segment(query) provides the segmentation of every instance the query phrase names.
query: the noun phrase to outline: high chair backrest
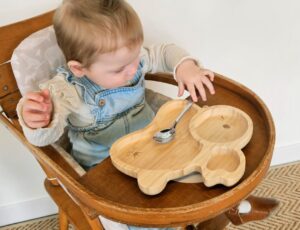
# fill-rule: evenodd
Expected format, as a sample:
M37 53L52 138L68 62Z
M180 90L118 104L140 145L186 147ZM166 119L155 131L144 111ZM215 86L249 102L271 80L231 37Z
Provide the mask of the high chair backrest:
M1 49L0 56L0 103L2 108L6 115L10 118L16 118L16 106L21 96L20 91L18 88L12 69L10 62L11 57L14 50L21 41L28 36L34 32L41 29L46 27L52 24L52 20L53 12L45 13L42 18L38 17L27 20L7 26L1 27L0 34L0 45Z
M31 145L25 138L19 125L16 110L16 106L19 100L22 96L14 75L10 61L15 48L27 37L33 33L49 26L52 24L53 11L45 14L23 21L2 27L0 27L0 45L1 49L0 56L0 103L1 107L0 114L0 121L25 145L33 154L45 172L51 184L56 185L60 183L72 184L71 188L77 191L84 191L84 189L79 189L80 184L76 181L81 175L60 152L64 152L59 147L50 145L42 148ZM22 88L22 84L21 86L23 93L26 93L27 88Z
M12 55L11 59L11 63L14 75L17 82L18 87L22 95L24 95L28 92L37 91L39 90L39 85L44 82L49 80L55 75L57 67L61 66L65 64L65 59L63 54L57 43L57 42L53 26L49 26L32 34L24 39L15 49Z
M32 84L22 84L29 80L25 73L18 73L20 78L16 82L16 77L12 68L11 62L12 56L16 49L23 40L37 31L49 27L52 23L52 19L54 11L52 11L27 20L8 25L0 28L0 45L1 49L0 56L0 95L1 119L9 128L15 134L21 139L21 141L35 153L40 153L41 156L46 156L47 151L44 152L42 148L35 147L29 144L22 133L21 127L19 125L16 110L16 106L19 100L22 96L21 92L25 94L27 90L34 90L34 85L38 85L38 80L41 81L44 79L31 79ZM48 155L57 161L55 162L61 165L74 176L78 174L73 168L66 163L64 158L56 151L54 151ZM50 77L46 74L42 74L38 71L42 64L36 63L33 63L37 65L34 68L35 77L41 75L46 78ZM60 52L54 60L59 59L63 63ZM30 61L34 62L34 60L30 59L27 64L30 65ZM15 60L15 65L18 65L18 60ZM41 166L46 170L48 169L44 166ZM53 148L52 145L46 148ZM6 118L10 118L9 122ZM26 67L26 63L19 63L24 64ZM17 52L23 52L21 50ZM39 155L35 155L36 158Z

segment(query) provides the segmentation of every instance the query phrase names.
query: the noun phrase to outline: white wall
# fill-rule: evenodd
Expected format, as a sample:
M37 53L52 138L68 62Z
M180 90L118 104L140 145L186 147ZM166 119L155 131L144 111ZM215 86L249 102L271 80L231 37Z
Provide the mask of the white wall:
M43 172L33 157L9 132L0 124L0 183L0 226L51 214L56 213L57 209L53 202L50 199L43 186L43 181L45 177ZM0 26L12 23L16 21L32 17L52 9L55 9L61 1L59 0L28 0L24 1L20 0L0 0Z
M146 43L159 42L173 42L187 49L193 55L199 58L206 67L232 78L246 85L259 95L267 104L274 118L277 131L277 138L276 147L272 164L284 163L300 159L300 123L298 117L300 117L300 109L298 105L300 98L300 47L300 2L296 0L246 0L242 1L234 0L188 0L150 0L146 1L130 0L132 4L139 14L144 24ZM0 226L15 221L11 214L15 210L22 210L19 214L19 220L47 214L56 210L49 200L42 186L43 174L36 162L26 150L14 140L4 128L0 125L0 144L1 148L0 163ZM24 1L12 0L8 1L0 0L0 25L4 25L21 19L30 17L55 7L61 0L45 0L41 1L28 0ZM31 212L23 213L22 209L31 205ZM42 210L37 209L43 204L46 208Z

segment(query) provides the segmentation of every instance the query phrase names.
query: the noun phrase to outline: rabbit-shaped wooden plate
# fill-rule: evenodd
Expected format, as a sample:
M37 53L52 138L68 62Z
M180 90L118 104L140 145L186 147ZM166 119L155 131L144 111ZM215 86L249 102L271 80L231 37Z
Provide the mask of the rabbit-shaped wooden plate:
M246 113L234 107L225 105L219 105L203 108L201 108L194 103L191 108L183 117L178 124L176 128L176 134L173 140L167 143L158 143L153 139L153 135L157 132L166 128L170 127L187 102L186 100L173 100L164 104L160 109L151 123L145 128L127 135L117 140L111 147L110 154L112 162L117 169L130 176L137 178L139 187L145 194L154 195L161 192L169 181L197 172L201 173L205 186L212 186L218 184L222 184L226 186L231 186L238 182L244 173L245 169L245 156L241 150L250 140L253 130L253 126L252 121Z

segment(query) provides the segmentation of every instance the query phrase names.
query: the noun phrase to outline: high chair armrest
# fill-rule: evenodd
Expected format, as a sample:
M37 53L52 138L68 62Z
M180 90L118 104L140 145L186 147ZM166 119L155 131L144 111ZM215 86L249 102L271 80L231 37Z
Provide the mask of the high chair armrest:
M159 73L151 74L149 73L145 75L145 79L147 80L161 82L173 85L177 85L177 83L174 78L172 74L168 73Z
M85 173L80 169L78 164L71 160L67 152L57 145L51 145L43 147L38 147L33 145L29 143L23 134L22 130L17 118L10 119L6 117L4 113L0 113L0 122L23 144L30 150L38 161L40 164L40 160L46 158L51 158L56 165L62 168L71 176L75 179L77 179ZM50 171L42 164L43 169L46 171L47 177L53 179Z

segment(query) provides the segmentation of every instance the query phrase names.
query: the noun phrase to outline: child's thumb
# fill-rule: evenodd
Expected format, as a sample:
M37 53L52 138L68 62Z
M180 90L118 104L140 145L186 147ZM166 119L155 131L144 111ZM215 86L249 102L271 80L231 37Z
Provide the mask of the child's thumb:
M50 91L48 89L43 89L41 92L42 97L43 95L43 101L46 103L50 103L51 102L51 98Z

